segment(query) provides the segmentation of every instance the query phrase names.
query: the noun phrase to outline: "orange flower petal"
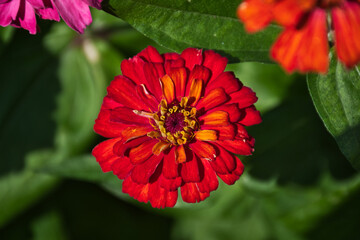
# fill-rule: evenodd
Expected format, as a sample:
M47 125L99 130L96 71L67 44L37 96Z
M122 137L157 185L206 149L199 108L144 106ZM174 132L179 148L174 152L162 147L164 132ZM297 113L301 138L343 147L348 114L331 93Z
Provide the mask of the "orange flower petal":
M191 84L191 85L188 97L189 98L189 102L191 102L191 106L195 106L198 101L200 98L202 92L203 84L203 80L199 79L194 79Z
M129 153L129 157L132 163L135 164L139 164L143 162L153 155L153 151L152 150L155 144L157 144L157 141L154 139L153 139L144 142L138 146L131 149Z
M326 12L321 9L316 9L311 14L305 25L301 29L291 28L285 29L272 47L271 52L272 57L284 67L286 71L291 72L298 69L301 72L305 72L314 71L323 73L327 72L329 63L328 50L326 19Z
M162 89L163 95L168 103L172 103L175 98L175 88L173 80L167 75L165 75L161 78L160 78Z
M170 144L166 142L162 141L157 142L155 145L154 145L152 150L153 154L158 155L160 155L160 153L167 149L168 147L169 149Z
M200 130L195 133L195 138L200 141L216 141L218 139L217 132L213 130Z
M307 13L307 11L313 8L316 3L316 0L300 0L302 1L296 0L297 1L291 0L285 0L281 1L278 1L274 6L272 10L275 21L279 24L286 27L292 26L296 26L299 22L300 21L302 16Z
M218 140L230 140L235 138L236 132L236 127L232 124L230 124L226 126L207 126L207 127L202 126L202 129L207 130L214 130L217 132L218 136Z
M195 142L190 144L190 148L195 154L201 158L205 158L209 160L211 160L215 159L217 155L215 149L212 145L202 141L197 141Z
M205 97L200 100L196 107L198 110L202 109L205 111L206 111L213 108L218 106L224 103L230 99L223 88L218 88L214 89L207 94L206 93Z
M239 6L237 10L237 15L240 20L244 22L245 26L245 29L249 32L255 32L260 30L264 28L272 21L273 17L272 11L273 3L268 3L268 1L260 0L244 0Z
M351 68L358 64L360 61L360 5L357 3L348 1L343 4L342 7L333 8L332 13L333 24L335 31L335 46L339 60L344 63L346 67Z
M199 120L202 121L202 125L205 126L225 126L229 124L229 120L228 113L227 113L223 111L215 111L213 112L212 112L200 117Z
M181 163L186 162L187 158L184 146L182 145L178 146L176 146L175 149L175 161L177 164Z
M180 101L181 97L185 96L185 91L187 80L187 72L186 68L174 68L176 69L172 69L169 74L170 77L173 81L175 85L176 93L176 95L179 101Z
M238 122L241 118L243 115L241 111L236 103L234 103L230 104L222 105L211 110L207 113L210 113L214 111L223 111L228 113L229 118L230 122Z

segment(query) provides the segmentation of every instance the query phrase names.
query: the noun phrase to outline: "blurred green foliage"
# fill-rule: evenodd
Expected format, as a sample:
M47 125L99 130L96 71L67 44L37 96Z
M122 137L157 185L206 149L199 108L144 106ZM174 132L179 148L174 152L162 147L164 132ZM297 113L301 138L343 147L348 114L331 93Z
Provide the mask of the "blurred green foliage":
M225 33L217 31L216 36L201 36L209 40L197 44L197 38L185 33L170 41L168 36L175 36L178 25L163 24L165 34L160 39L152 25L159 23L149 21L145 15L135 20L128 10L131 6L141 7L146 5L142 12L160 11L158 6L166 7L166 1L126 1L106 1L117 5L123 4L124 9L113 11L133 26L101 11L93 11L94 22L84 35L77 35L63 23L42 23L42 33L36 36L29 36L25 31L8 28L0 28L0 92L0 133L2 160L0 164L0 239L60 239L191 239L195 240L240 239L360 239L360 209L358 205L360 197L360 177L345 159L332 136L328 133L316 112L307 88L305 76L285 74L277 65L250 62L229 64L227 70L234 71L244 84L254 89L259 99L257 106L263 114L263 124L249 128L250 133L256 138L256 153L250 157L240 157L246 165L246 172L234 186L221 185L206 201L196 204L187 204L179 201L175 208L159 210L138 202L121 192L121 181L110 173L103 173L90 151L102 139L93 132L92 128L107 86L114 76L121 74L120 63L122 59L133 56L148 45L156 46L160 52L170 51L154 42L161 42L163 46L178 50L189 45L220 50L234 57L237 61L247 54L233 49L227 43L223 48L215 44L214 37L219 38ZM237 20L227 10L236 6L236 2L214 1L198 13L194 10L205 1L194 2L194 6L185 1L175 1L177 9L185 9L177 15L171 9L164 16L175 23L182 17L198 19L208 18L207 28L213 24L210 20L220 15L225 24L234 25ZM243 40L241 31L225 41L245 41L232 43L241 50L247 41L261 41L262 35ZM267 50L257 54L249 55L248 60L260 56L267 62ZM258 42L248 48L259 49ZM154 39L150 39L141 34L137 30ZM228 8L218 9L219 4Z

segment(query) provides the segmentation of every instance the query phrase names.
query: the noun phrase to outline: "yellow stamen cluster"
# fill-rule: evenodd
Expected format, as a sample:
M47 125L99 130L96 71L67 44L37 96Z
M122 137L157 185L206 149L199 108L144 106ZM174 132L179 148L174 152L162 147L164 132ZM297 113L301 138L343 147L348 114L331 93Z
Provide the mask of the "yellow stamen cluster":
M147 134L150 138L161 138L166 141L173 145L182 145L188 143L194 136L194 132L198 127L198 123L196 117L196 108L187 105L188 103L188 97L183 97L179 103L171 106L170 107L165 99L160 102L159 107L159 111L153 114L153 119L156 124L152 124L155 130ZM179 115L180 112L182 114L181 118L182 124L182 128L174 133L168 130L166 124L169 119L173 118L175 114Z

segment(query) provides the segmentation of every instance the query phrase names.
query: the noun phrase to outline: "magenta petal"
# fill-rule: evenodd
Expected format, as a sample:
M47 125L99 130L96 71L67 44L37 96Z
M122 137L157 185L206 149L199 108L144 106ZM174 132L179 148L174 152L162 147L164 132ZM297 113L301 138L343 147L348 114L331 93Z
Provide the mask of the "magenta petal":
M101 9L101 4L102 0L84 0L86 3L92 7L99 9Z
M80 33L83 33L87 25L89 25L92 21L92 19L89 7L87 3L82 0L62 0L60 1L54 1L54 3L59 13L63 19L67 24L68 25L75 30Z
M36 9L36 13L43 19L51 20L60 21L60 17L55 6L51 0L40 0L43 2L44 6L44 8L34 8ZM38 1L38 0L34 0L36 1Z
M7 1L5 0L4 4L2 1L0 4L0 26L4 26L3 27L7 26L12 23L13 20L15 20L18 13L20 4L20 0L13 0L9 2L5 2Z
M34 9L30 3L26 2L24 3L26 4L21 4L19 9L16 21L12 23L12 25L17 27L19 26L29 31L30 34L36 34L37 30L37 27L35 13Z

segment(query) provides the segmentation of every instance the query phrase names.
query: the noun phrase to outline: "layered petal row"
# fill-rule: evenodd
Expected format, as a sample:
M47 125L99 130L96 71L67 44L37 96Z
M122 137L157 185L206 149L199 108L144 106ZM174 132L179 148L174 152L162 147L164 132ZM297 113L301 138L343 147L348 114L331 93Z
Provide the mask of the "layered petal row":
M97 133L110 139L99 144L93 149L93 153L104 172L112 171L118 178L123 180L123 192L142 202L150 202L152 206L157 208L172 207L177 203L179 191L183 200L190 203L204 201L218 186L218 177L228 184L234 184L244 171L244 166L234 154L249 155L253 153L255 140L247 132L245 127L261 123L261 116L254 106L257 99L255 93L239 81L232 72L224 72L228 60L211 50L204 51L200 49L188 48L180 54L174 53L159 54L157 50L150 46L131 59L124 60L121 65L122 75L116 77L109 86L94 128Z

